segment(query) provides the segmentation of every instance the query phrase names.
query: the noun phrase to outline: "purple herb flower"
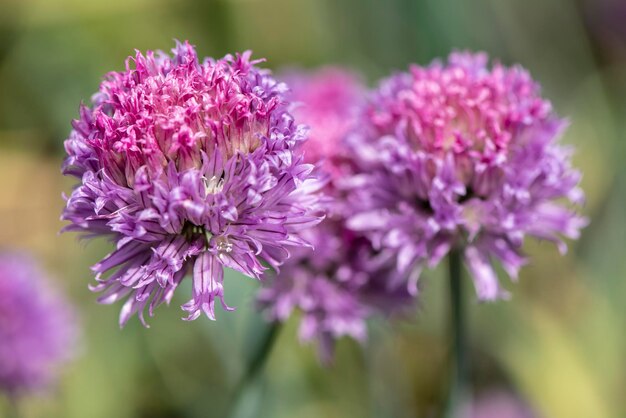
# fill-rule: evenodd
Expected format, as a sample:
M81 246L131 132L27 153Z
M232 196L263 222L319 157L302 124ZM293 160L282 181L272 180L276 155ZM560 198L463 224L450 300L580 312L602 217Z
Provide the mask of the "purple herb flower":
M353 126L358 109L365 96L365 89L358 74L349 71L338 67L326 67L309 72L294 71L287 73L283 78L288 84L290 89L289 96L294 105L292 112L297 120L310 127L309 139L305 145L305 159L312 163L324 162L330 160L325 166L326 170L331 172L338 164L338 159L342 157L342 151L341 142L346 134Z
M329 176L324 192L328 217L320 224L306 232L305 238L313 244L315 251L304 249L297 251L272 280L268 280L257 298L271 321L286 321L297 308L302 314L299 332L301 341L317 341L321 360L326 363L331 362L335 340L346 335L362 342L367 337L365 319L375 312L390 314L408 306L413 299L403 284L402 277L395 267L393 254L387 251L376 251L368 239L346 228L344 203L335 183L350 172L342 142L344 135L352 128L356 118L356 109L363 97L363 89L354 75L339 69L324 69L318 72L303 74L291 73L289 78L293 99L300 105L295 112L299 118L311 124L312 139L305 145L305 157L311 161L321 161Z
M555 242L562 253L567 249L562 237L575 239L586 222L570 206L582 203L584 193L577 187L581 175L570 166L571 149L556 142L568 123L554 115L550 103L539 96L539 87L521 67L509 68L496 64L489 68L486 54L452 53L446 65L436 62L427 67L412 66L409 72L397 74L383 81L372 96L356 131L347 139L359 172L344 181L353 210L348 226L369 236L377 247L395 251L399 270L410 275L411 288L415 284L423 266L433 267L454 247L461 248L480 300L492 300L505 296L490 262L497 259L509 275L515 279L520 268L526 261L521 249L524 238L530 236Z
M45 389L53 383L61 366L71 359L75 355L78 332L75 315L67 301L51 287L44 273L39 269L31 258L24 255L4 253L0 255L0 389L13 397L25 392Z
M364 343L367 335L366 319L376 312L390 315L409 308L414 299L402 284L402 278L395 267L394 258L384 252L376 252L368 240L346 229L339 216L324 221L314 229L307 232L306 238L312 242L316 250L299 251L281 268L279 273L259 292L258 299L270 320L284 322L298 309L302 315L299 327L299 339L304 342L316 341L321 361L327 364L332 360L335 341L345 335Z
M92 290L102 292L100 303L111 303L127 297L120 315L121 326L136 312L144 324L143 311L147 306L151 317L155 308L164 302L169 303L177 287L189 271L193 271L193 297L181 307L188 312L187 320L194 320L203 312L211 319L215 319L214 304L218 298L225 310L233 310L224 302L223 269L228 266L250 277L259 278L266 268L263 262L276 269L289 255L288 248L309 245L297 235L301 229L316 224L320 218L314 211L318 185L311 173L313 166L303 162L297 151L307 134L304 127L296 124L288 112L284 86L250 60L250 53L200 62L192 45L178 43L171 57L161 52L141 54L127 60L125 71L110 73L93 99L93 108L83 107L66 144L67 158L62 171L81 180L69 199L62 218L72 223L65 229L84 232L86 237L108 235L116 244L116 249L93 267L98 283Z

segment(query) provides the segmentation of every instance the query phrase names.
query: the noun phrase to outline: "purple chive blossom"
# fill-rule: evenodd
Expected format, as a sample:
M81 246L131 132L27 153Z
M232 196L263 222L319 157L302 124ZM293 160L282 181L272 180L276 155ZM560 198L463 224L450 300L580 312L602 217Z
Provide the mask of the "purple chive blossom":
M332 217L307 233L306 238L312 242L317 250L299 251L281 268L279 273L259 292L258 299L271 321L286 321L296 309L301 312L302 318L299 327L299 339L304 342L316 341L321 361L327 364L333 359L335 340L346 335L364 343L367 335L365 319L377 312L389 315L410 307L413 299L402 284L402 278L395 267L394 259L385 253L375 251L368 240L346 229L340 217Z
M78 331L75 315L67 301L51 287L47 278L30 257L20 254L2 253L0 257L0 390L14 397L27 392L44 390L53 384L60 368L75 355Z
M217 60L209 59L200 62L192 45L178 43L171 57L161 51L127 59L125 71L109 73L90 107L83 106L66 145L68 155L63 168L64 173L79 178L80 182L69 198L63 216L70 224L64 229L83 232L86 237L109 236L116 244L116 249L93 267L98 283L92 289L103 293L98 302L110 304L126 297L119 319L122 326L136 313L144 325L144 308L152 316L155 308L164 302L169 304L177 287L189 271L193 276L192 298L181 307L188 312L187 320L193 320L203 313L215 320L214 303L217 298L225 310L232 310L224 301L223 270L227 266L258 280L267 267L263 263L276 268L289 257L288 248L308 245L298 234L300 230L317 223L320 218L315 209L317 182L311 174L313 165L303 163L298 151L306 136L306 128L295 123L287 108L284 84L276 82L267 70L256 67L260 60L250 61L250 52Z
M497 259L510 277L516 278L520 267L527 261L520 250L525 237L530 236L555 242L563 254L567 249L562 237L576 239L587 221L576 214L573 206L581 204L584 196L578 185L581 175L570 166L571 149L557 143L568 122L555 116L549 102L540 96L539 87L524 69L517 67L509 68L496 64L489 68L486 54L452 53L446 65L436 62L427 67L412 66L409 72L397 74L383 81L373 94L356 131L347 139L360 173L344 181L353 213L348 222L349 227L370 237L377 247L395 252L399 270L411 276L410 282L413 289L422 267L434 267L454 247L460 248L473 278L478 297L482 300L493 300L508 295L501 288L491 262Z
M338 159L343 151L340 146L341 140L353 125L358 108L364 98L365 90L360 78L357 74L338 67L326 67L306 73L295 71L286 74L283 78L290 87L290 98L294 105L292 112L299 121L310 127L309 139L305 146L305 159L312 163L328 160L332 160L324 168L330 172L335 168Z
M306 232L305 238L313 244L315 251L304 249L297 251L271 280L267 281L257 297L270 320L285 321L297 309L302 315L299 330L300 339L305 342L316 340L321 360L326 363L331 362L335 340L346 335L362 342L367 337L365 319L376 311L390 314L409 305L412 300L394 263L393 254L375 250L365 237L346 229L343 204L335 183L349 172L349 167L342 161L346 151L341 146L342 137L352 128L356 114L355 109L362 98L363 89L355 76L340 69L324 69L317 73L303 74L291 74L289 79L293 98L299 107L294 111L298 118L310 124L312 138L305 146L305 158L311 161L321 161L330 175L325 189L328 217L320 224Z

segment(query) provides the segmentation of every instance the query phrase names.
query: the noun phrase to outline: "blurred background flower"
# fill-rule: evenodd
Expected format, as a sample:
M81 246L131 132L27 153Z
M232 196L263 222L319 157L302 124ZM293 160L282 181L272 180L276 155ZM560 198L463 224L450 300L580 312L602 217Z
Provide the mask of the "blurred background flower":
M363 84L362 78L357 72L338 67L325 66L308 72L304 70L290 69L277 76L288 85L290 91L287 95L293 104L292 112L297 121L309 127L308 141L304 144L305 160L313 163L322 162L323 169L333 176L344 152L341 146L344 137L353 126L359 110L359 106L366 94L366 88Z
M79 335L77 312L53 284L32 258L24 254L10 253L0 253L0 390L13 398L12 402L17 402L20 396L34 392L53 391L57 376L61 373L66 365L78 353Z
M624 328L626 285L626 224L623 206L626 199L625 141L626 81L626 43L614 18L620 1L566 0L389 1L359 0L155 0L80 1L76 0L0 0L0 245L30 250L59 278L82 313L87 352L66 372L53 396L31 397L22 406L23 417L205 417L207 401L215 412L224 409L261 322L253 308L258 285L250 280L225 280L226 292L237 302L237 315L224 315L216 324L198 321L181 326L178 307L186 299L175 296L171 308L159 311L158 326L146 331L134 320L120 333L115 310L96 305L85 283L91 266L112 246L100 239L84 247L69 234L56 235L63 225L57 218L63 206L59 193L71 191L71 181L58 173L63 156L62 143L72 129L68 122L78 116L78 104L95 92L105 71L123 70L122 61L136 49L169 49L173 38L192 40L201 56L222 56L229 52L252 49L257 57L268 57L273 68L335 64L361 70L368 85L394 70L405 70L410 62L424 65L454 49L484 50L507 66L519 62L542 84L543 94L571 124L563 141L576 146L573 165L584 173L581 186L588 196L584 214L594 220L564 258L550 245L529 242L524 249L534 262L521 271L511 302L470 306L472 379L478 386L506 377L541 417L623 417L626 338ZM398 417L431 416L443 400L447 352L444 272L438 269L423 276L424 305L415 320L389 324L382 318L368 322L368 344L363 348L349 338L338 341L333 368L320 368L313 348L301 347L297 339L298 318L290 319L279 336L262 381L248 399L252 411L263 417L373 416Z
M293 100L294 114L298 121L307 124L310 129L309 139L303 146L305 161L319 165L322 178L326 178L322 202L326 210L326 218L318 225L303 232L303 237L313 244L314 251L310 249L293 250L290 258L276 273L268 275L258 296L261 307L270 321L284 322L298 311L302 317L299 327L299 338L304 342L316 341L321 361L328 365L332 361L336 340L346 335L364 344L367 336L366 319L376 312L388 317L401 311L408 311L414 300L408 290L403 276L395 267L393 255L376 250L368 239L348 229L345 225L347 209L337 183L350 174L350 166L344 143L345 137L354 127L365 90L357 74L337 67L326 67L308 73L292 70L281 78L288 83L291 90L289 97Z

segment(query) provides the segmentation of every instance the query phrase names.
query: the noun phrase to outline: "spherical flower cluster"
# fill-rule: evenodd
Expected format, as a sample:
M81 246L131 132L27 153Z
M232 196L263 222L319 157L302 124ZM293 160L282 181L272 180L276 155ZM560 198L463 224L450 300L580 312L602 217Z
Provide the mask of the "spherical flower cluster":
M21 254L3 253L0 257L0 390L14 396L27 392L45 389L53 383L61 366L74 357L78 340L78 330L75 315L67 301L51 287L45 276L30 257Z
M92 290L103 292L99 302L110 303L127 298L120 315L121 326L136 312L145 326L143 312L147 306L150 316L162 302L169 303L177 287L189 271L193 272L193 296L182 308L188 312L187 320L193 320L203 313L214 320L214 302L219 299L224 309L231 310L224 300L223 269L228 266L250 277L259 278L268 265L276 269L289 255L288 248L309 245L297 234L300 230L319 222L320 215L314 212L318 182L311 173L314 166L303 163L298 150L306 137L306 129L296 123L288 111L284 84L276 82L267 70L259 69L248 53L200 62L193 47L187 43L178 43L171 56L161 52L141 54L127 60L125 71L110 73L93 99L93 108L83 107L65 146L68 154L63 172L81 181L67 200L63 218L71 223L66 229L83 232L86 237L108 235L116 244L116 249L93 267L98 283Z
M436 62L426 67L412 66L409 72L400 73L383 81L372 96L362 115L358 130L349 136L348 142L359 173L343 181L349 195L349 205L353 210L348 226L369 236L377 247L395 251L400 272L412 272L415 280L424 266L434 267L453 248L460 249L473 278L478 298L490 301L507 295L500 285L491 263L492 258L498 260L509 275L514 278L525 261L521 248L526 235L555 242L563 253L566 249L561 237L576 238L587 221L576 214L572 206L582 202L583 195L578 186L581 175L570 167L571 150L556 142L567 124L552 112L551 104L540 96L539 87L521 67L508 68L498 64L489 68L486 54L453 53L446 64Z
M310 127L309 139L305 146L305 159L312 163L330 161L325 166L326 171L332 171L337 164L337 160L342 157L341 141L346 134L354 125L355 117L365 95L365 89L358 74L339 67L325 67L311 72L292 71L285 74L282 78L289 86L289 96L294 105L292 112L298 121Z
M365 320L375 312L390 314L409 307L414 298L407 290L401 275L395 267L393 254L375 250L367 238L346 228L343 199L335 184L350 171L342 143L343 137L353 126L363 91L355 76L340 69L324 69L317 73L301 74L290 73L290 86L294 86L292 94L299 107L296 112L301 119L311 124L312 140L305 145L305 157L311 161L319 161L329 174L324 192L326 198L323 202L328 214L323 222L305 233L305 238L312 243L315 250L305 249L296 251L259 293L259 300L270 320L285 321L297 309L302 315L299 331L301 341L317 341L321 360L325 363L331 362L336 339L345 335L363 342L367 336Z

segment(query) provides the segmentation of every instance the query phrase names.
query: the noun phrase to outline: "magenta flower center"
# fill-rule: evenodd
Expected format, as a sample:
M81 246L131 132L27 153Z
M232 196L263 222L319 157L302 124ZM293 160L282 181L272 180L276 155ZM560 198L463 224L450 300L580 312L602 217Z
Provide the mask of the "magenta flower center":
M180 56L181 65L172 66L160 61L160 57L149 54L145 57L137 54L134 70L127 61L127 72L109 74L109 80L104 82L102 91L95 99L96 105L89 134L89 145L95 149L107 172L118 184L133 185L135 172L142 166L147 166L151 175L160 175L168 162L174 162L179 171L200 167L202 154L206 153L210 157L218 148L225 162L238 153L248 154L258 148L262 142L261 138L269 135L270 115L278 103L278 99L265 100L256 94L257 90L245 91L242 87L246 80L238 79L238 74L228 73L219 63L214 66L199 65L195 54L187 53ZM219 189L219 179L207 179L207 191Z
M414 149L436 154L452 152L462 160L468 158L493 164L500 156L505 158L512 139L522 139L517 135L522 128L549 119L551 106L539 96L539 89L526 72L517 68L509 69L496 65L492 71L486 71L484 65L485 57L480 55L472 57L456 56L449 66L411 67L409 86L393 96L393 103L386 102L371 110L371 117L380 135L404 135Z

